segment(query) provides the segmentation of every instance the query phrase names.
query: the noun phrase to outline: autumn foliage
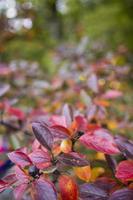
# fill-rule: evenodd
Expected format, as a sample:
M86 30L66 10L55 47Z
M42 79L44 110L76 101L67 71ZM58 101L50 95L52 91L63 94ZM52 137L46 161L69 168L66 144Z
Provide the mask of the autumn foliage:
M15 106L15 99L7 98L3 98L0 103L1 117L0 123L7 134L12 136L18 133L25 138L28 134L27 144L18 148L13 147L8 143L8 148L3 145L0 150L2 152L6 152L11 162L10 170L6 174L0 181L0 192L11 189L16 200L26 199L41 200L133 200L133 142L125 137L112 133L116 125L118 130L121 126L123 130L124 125L118 121L110 121L111 115L107 115L107 109L110 105L112 101L123 96L121 91L113 88L106 91L105 89L104 78L114 83L114 74L110 76L106 70L106 76L99 81L98 76L103 73L100 67L111 66L111 62L105 60L99 63L99 69L95 62L92 66L88 74L88 65L85 72L83 69L83 64L80 59L74 66L81 76L78 83L76 74L73 80L70 73L68 80L64 79L59 73L57 79L53 79L49 85L45 86L46 97L38 100L36 93L30 93L30 91L26 91L26 95L29 94L32 99L36 99L36 108L26 111L22 108ZM10 89L10 85L2 84L0 91L0 96L3 97ZM1 71L1 76L10 76L11 71ZM72 103L63 103L70 99ZM90 95L87 93L89 87ZM13 77L17 77L18 74Z

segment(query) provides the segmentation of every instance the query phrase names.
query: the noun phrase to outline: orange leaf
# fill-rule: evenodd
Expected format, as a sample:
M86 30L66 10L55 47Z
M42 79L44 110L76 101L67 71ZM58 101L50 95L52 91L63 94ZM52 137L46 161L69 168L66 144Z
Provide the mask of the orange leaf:
M78 177L79 178L84 181L87 182L89 182L91 175L91 170L90 166L86 166L82 167L75 167L74 170L75 173Z
M71 177L70 177L66 175L62 175L61 177L60 175L59 182L59 186L62 199L63 200L78 200L78 189L76 184Z

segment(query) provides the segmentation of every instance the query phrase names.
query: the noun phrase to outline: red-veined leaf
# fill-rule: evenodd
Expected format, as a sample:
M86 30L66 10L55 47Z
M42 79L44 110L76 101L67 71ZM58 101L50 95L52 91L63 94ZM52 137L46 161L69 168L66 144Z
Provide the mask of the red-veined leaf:
M2 179L9 184L12 184L16 182L17 180L17 178L15 174L10 174L8 175Z
M17 165L21 167L24 167L30 165L32 163L29 157L24 153L20 151L16 151L18 150L14 151L10 153L8 153L8 156L11 161Z
M94 130L93 132L89 132L80 137L79 141L88 148L108 154L115 154L119 153L119 151L115 143L113 136L111 135L110 134L106 129L99 128L99 129Z
M88 125L86 118L82 116L78 115L79 116L76 116L74 120L75 120L78 132L79 131L86 131L87 129L87 123Z
M21 200L26 190L28 185L26 184L22 184L17 186L16 186L13 192L14 196L16 200Z
M34 166L35 164L37 168L42 169L43 169L51 165L51 158L48 152L44 152L43 150L39 149L35 151L33 151L33 152L29 154L29 156L31 160L34 164Z
M56 125L60 126L67 127L65 116L52 115L49 119L49 124L50 122L51 126L56 126Z
M131 181L132 180L133 182L133 160L127 160L120 162L116 169L116 177L122 181L123 182Z
M66 128L60 125L55 125L51 127L50 128L50 129L54 137L55 138L59 139L63 139L67 138L71 135L70 131Z
M23 183L28 183L30 179L30 178L20 167L16 166L15 167L15 172L18 182Z
M8 183L2 180L0 180L0 192L2 192L8 188Z

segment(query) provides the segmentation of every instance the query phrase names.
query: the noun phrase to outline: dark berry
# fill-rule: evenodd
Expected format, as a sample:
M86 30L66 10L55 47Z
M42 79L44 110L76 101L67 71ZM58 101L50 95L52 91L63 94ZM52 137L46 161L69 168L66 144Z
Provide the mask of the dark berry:
M38 176L39 176L39 170L36 166L32 165L34 166L30 166L28 172L29 170L29 175L33 177L34 178Z

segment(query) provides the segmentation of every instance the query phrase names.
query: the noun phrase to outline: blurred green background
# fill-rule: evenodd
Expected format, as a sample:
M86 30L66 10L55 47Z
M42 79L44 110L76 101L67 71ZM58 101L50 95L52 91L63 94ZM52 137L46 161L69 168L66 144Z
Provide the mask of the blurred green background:
M90 42L100 42L102 50L105 51L112 49L117 49L119 45L123 45L132 52L133 50L133 25L132 21L133 17L133 0L0 0L0 56L1 62L9 62L14 59L18 60L21 59L34 61L38 61L42 67L43 67L47 70L53 70L49 67L54 65L50 59L52 49L63 42L78 43L83 36L88 36Z

